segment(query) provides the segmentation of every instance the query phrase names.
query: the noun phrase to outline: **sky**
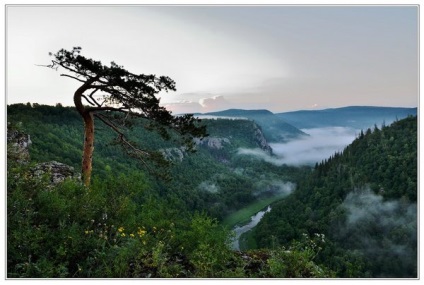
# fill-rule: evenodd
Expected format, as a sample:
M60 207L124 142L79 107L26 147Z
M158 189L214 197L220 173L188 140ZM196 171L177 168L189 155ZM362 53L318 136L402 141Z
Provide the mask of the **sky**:
M69 5L7 5L6 10L6 82L7 104L27 102L54 105L58 103L71 106L73 94L81 83L70 78L59 76L60 72L41 66L51 63L48 53L77 46L82 46L82 55L109 64L112 60L133 73L165 75L176 81L177 91L160 94L161 104L175 113L209 112L232 108L249 109L267 109L273 112L331 108L355 105L417 107L419 94L418 7L411 5L342 6L234 5L202 5L198 6L176 5L133 5L129 6Z

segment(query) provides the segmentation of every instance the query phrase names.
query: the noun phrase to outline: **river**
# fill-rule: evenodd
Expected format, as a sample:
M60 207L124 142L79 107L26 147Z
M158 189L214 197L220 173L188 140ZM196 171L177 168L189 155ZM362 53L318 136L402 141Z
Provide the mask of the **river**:
M261 211L252 216L251 215L251 220L248 224L241 226L235 226L233 230L236 234L232 242L232 249L236 250L240 250L239 243L240 236L244 233L250 230L256 226L265 214L266 213L271 211L271 206L268 206L266 210Z

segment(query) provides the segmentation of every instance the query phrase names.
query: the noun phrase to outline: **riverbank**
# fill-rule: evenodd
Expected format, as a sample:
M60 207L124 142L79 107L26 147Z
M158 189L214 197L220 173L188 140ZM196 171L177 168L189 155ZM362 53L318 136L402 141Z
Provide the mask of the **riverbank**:
M229 228L233 228L236 226L241 226L246 224L250 222L252 216L264 209L269 205L276 201L282 199L287 195L279 195L272 197L268 198L259 200L231 214L224 219L222 223L225 226Z
M242 235L247 232L251 231L259 222L266 213L271 211L271 206L268 206L267 208L257 213L250 218L250 222L242 226L237 226L233 228L235 235L232 242L232 248L235 250L240 250L240 245L239 240L241 236Z

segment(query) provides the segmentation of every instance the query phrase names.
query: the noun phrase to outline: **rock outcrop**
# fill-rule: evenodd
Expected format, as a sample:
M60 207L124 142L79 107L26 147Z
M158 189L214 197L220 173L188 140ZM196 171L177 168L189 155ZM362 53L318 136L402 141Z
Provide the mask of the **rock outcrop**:
M80 174L75 173L74 168L68 165L55 161L48 161L50 162L45 162L37 164L34 168L31 169L32 173L35 177L41 177L47 174L51 183L53 184L57 184L63 181L68 178L72 178L81 179Z
M29 151L29 147L32 143L29 135L19 131L15 129L10 129L8 123L7 138L7 151L8 159L12 159L18 163L25 164L29 163L30 159Z
M166 160L171 161L177 161L181 162L185 156L186 154L185 148L183 147L179 147L181 148L173 147L175 148L171 148L161 149L160 151Z
M197 146L198 145L204 145L211 149L222 149L224 146L224 144L231 144L230 140L227 138L209 137L207 137L202 139L196 138L194 139Z
M254 132L255 140L261 149L271 155L272 153L272 149L269 145L262 131L255 122L254 125Z
M29 134L26 134L12 127L8 123L7 138L7 159L12 160L20 164L27 164L30 162L30 158L29 147L32 143ZM40 178L44 175L48 175L49 179L52 184L56 184L63 181L67 178L74 178L79 180L81 179L80 174L75 173L74 168L68 165L55 161L50 161L36 164L35 166L30 169L30 174L34 177L40 177Z

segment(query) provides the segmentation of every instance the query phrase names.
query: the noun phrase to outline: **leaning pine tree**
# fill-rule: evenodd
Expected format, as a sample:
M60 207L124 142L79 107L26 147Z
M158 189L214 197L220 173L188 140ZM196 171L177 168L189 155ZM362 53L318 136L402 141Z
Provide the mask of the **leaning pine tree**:
M176 90L174 81L168 77L130 73L122 67L113 62L108 66L104 65L99 61L93 60L80 55L81 47L75 47L70 51L62 49L55 54L50 53L54 58L48 67L55 69L63 69L66 73L59 74L81 82L81 86L75 91L73 99L76 108L84 122L84 141L82 161L82 178L85 185L89 187L92 170L92 159L94 148L94 118L98 119L117 133L117 140L127 153L143 161L159 159L157 153L143 149L127 138L125 131L130 125L131 120L136 117L145 119L149 123L144 127L156 131L165 139L170 139L172 133L176 133L181 143L186 146L187 150L194 150L193 137L206 137L206 128L197 124L201 121L190 114L179 116L173 116L170 111L159 105L160 99L154 96L161 91Z

